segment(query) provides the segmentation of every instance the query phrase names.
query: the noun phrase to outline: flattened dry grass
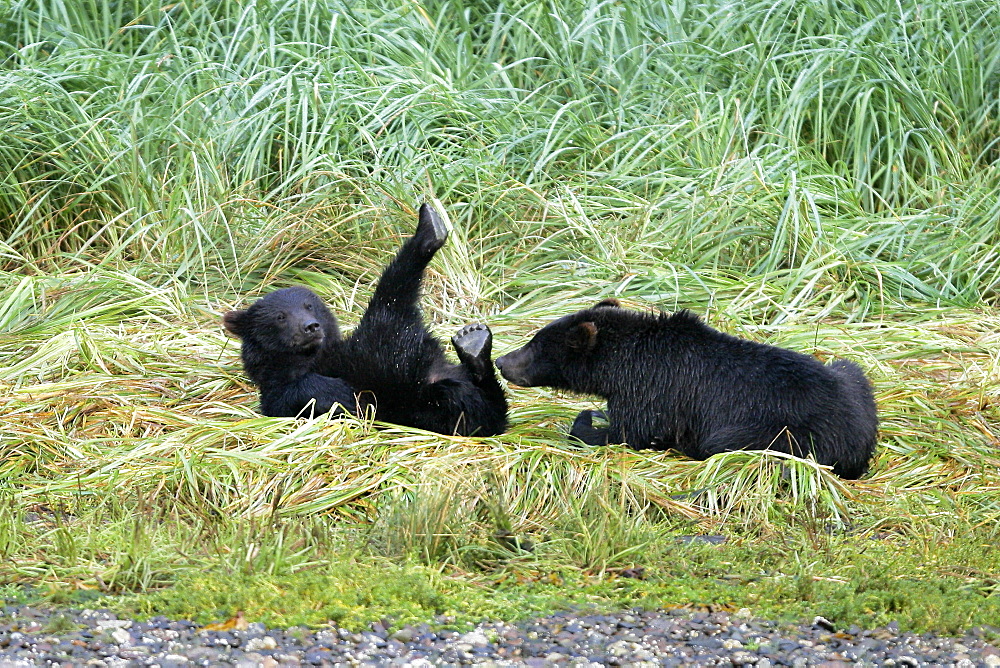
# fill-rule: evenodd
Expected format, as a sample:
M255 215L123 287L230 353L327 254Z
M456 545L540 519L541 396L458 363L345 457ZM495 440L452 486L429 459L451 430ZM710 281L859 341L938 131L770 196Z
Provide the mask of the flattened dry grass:
M3 372L5 429L0 439L3 479L18 482L18 499L58 499L72 505L79 494L111 494L126 491L199 517L298 517L324 512L351 522L374 521L387 498L426 489L448 489L456 504L470 504L472 517L502 506L509 531L536 532L558 520L587 489L612 484L625 499L630 514L654 508L661 514L694 522L702 532L766 531L802 512L860 528L929 496L946 500L960 515L977 514L966 502L995 490L997 394L996 318L950 310L906 314L905 318L856 324L820 322L752 329L747 323L730 329L744 336L815 353L824 358L847 355L866 365L875 383L881 415L881 442L871 476L862 481L842 481L814 464L773 453L734 453L695 463L673 453L637 452L619 447L595 449L569 445L563 432L578 409L592 404L586 399L543 390L512 389L511 431L493 439L465 439L349 420L268 419L255 414L256 394L240 371L237 343L226 338L216 323L176 302L173 316L139 319L111 327L86 320L51 337L46 326L35 336L4 337L5 355L18 360ZM529 337L532 320L513 312L493 317L499 352ZM972 524L987 524L994 516L969 517ZM150 296L151 309L159 310L161 295ZM934 522L932 517L913 516L910 523ZM564 311L577 307L568 299Z

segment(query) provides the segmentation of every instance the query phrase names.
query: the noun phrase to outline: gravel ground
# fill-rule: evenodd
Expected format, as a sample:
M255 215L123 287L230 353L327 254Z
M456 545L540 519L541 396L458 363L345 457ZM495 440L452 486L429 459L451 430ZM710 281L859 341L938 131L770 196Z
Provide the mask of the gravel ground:
M57 611L26 607L6 607L0 614L0 666L242 666L424 666L478 664L489 666L697 666L738 665L768 668L775 666L1000 666L1000 650L984 638L995 638L1000 628L978 628L958 638L900 633L893 623L877 630L837 629L821 617L806 625L781 624L752 618L749 614L630 611L607 615L586 615L566 613L518 624L490 622L466 632L432 630L422 625L387 631L377 625L370 631L355 633L342 629L270 629L252 622L243 630L209 631L194 623L156 618L143 623L119 618L105 611Z

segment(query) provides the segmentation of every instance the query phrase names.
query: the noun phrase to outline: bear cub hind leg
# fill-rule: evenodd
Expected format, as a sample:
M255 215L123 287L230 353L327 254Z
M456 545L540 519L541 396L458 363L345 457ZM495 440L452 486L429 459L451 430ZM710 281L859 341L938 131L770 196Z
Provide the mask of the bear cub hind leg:
M449 233L448 229L443 220L433 207L425 203L420 206L418 217L418 225L412 238L412 242L421 255L431 258L445 243Z
M441 343L425 326L419 303L421 285L427 264L448 238L448 229L440 215L428 203L420 206L418 223L413 235L403 243L395 257L384 270L361 321L345 344L341 367L343 378L367 397L375 397L376 419L445 434L491 436L505 431L507 405L505 396L492 370L492 335L487 327L476 323L463 327L452 340L462 365L451 364L445 357Z
M483 380L488 374L492 374L492 362L491 358L492 344L492 334L488 326L480 323L472 323L463 327L453 336L451 340L457 355L476 383Z

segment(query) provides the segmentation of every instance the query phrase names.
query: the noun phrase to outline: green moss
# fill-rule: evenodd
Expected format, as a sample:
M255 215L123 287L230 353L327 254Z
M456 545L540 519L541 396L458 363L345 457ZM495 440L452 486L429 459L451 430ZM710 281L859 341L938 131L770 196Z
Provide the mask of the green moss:
M241 610L248 619L276 626L313 625L331 622L355 629L382 618L391 618L403 624L431 619L448 611L449 597L436 586L434 573L423 567L403 567L371 561L364 563L342 563L292 574L276 575L230 575L211 573L185 575L172 587L141 596L123 597L112 603L119 609L146 615L158 614L189 618L205 623L227 618Z
M278 626L335 624L357 630L387 619L396 625L420 623L468 625L486 619L514 620L569 609L600 611L634 607L737 610L746 607L759 616L787 621L805 620L820 614L840 626L874 627L896 620L904 630L956 633L975 625L993 623L1000 613L1000 597L969 584L969 578L927 568L928 555L899 546L873 544L869 538L845 537L828 542L836 551L813 554L818 558L806 565L798 561L800 551L790 547L777 555L771 543L748 541L726 545L681 545L666 539L652 548L643 567L644 579L624 578L612 572L589 575L571 565L553 560L520 559L491 573L444 573L428 567L360 557L283 575L228 575L211 572L183 576L172 587L142 595L108 599L109 604L126 613L188 617L204 623L226 619L242 609L248 619ZM943 545L930 557L942 564L969 551L969 545L961 541Z

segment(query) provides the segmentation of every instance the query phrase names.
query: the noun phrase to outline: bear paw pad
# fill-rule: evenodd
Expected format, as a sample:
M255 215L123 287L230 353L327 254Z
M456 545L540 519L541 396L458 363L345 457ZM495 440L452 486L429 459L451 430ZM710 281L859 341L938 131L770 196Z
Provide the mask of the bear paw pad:
M432 255L443 246L448 236L449 231L443 219L431 205L425 203L420 206L418 224L414 236L424 254Z
M461 361L478 377L482 377L490 365L492 342L492 333L486 325L479 323L472 323L461 328L452 338L452 343Z

